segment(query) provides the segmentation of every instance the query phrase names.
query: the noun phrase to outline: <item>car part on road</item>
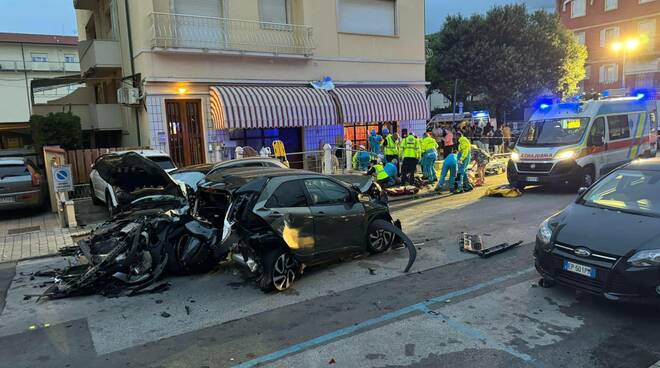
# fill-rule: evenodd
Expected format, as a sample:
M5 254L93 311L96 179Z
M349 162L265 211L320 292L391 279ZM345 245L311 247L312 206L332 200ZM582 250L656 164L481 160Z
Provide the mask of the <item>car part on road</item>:
M462 232L458 237L459 249L462 252L467 252L479 255L482 258L487 258L494 255L516 247L523 243L523 241L519 241L513 244L505 243L498 244L490 247L486 247L483 242L481 236Z

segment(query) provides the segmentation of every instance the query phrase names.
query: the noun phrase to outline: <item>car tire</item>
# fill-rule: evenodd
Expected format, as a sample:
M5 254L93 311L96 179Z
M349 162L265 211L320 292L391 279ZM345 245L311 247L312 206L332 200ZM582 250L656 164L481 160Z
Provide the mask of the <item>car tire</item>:
M92 200L92 202L93 204L98 206L103 205L103 203L96 195L93 185L94 184L90 181L89 183L90 193Z
M112 199L109 192L106 191L105 199L106 203L105 202L106 206L109 216L112 217L115 215L116 209L114 205L113 204Z
M588 166L583 169L582 176L580 181L580 185L577 187L584 187L588 188L589 187L594 183L595 179L595 171L593 167L592 166Z
M284 291L290 287L300 274L299 270L300 268L299 263L288 249L280 248L276 248L265 252L262 259L263 265L263 270L262 275L259 281L259 286L262 291L269 292L274 290L279 291Z
M372 254L382 253L383 252L390 248L394 241L395 234L388 230L383 228L383 226L379 226L378 222L374 221L369 225L367 235L367 251Z

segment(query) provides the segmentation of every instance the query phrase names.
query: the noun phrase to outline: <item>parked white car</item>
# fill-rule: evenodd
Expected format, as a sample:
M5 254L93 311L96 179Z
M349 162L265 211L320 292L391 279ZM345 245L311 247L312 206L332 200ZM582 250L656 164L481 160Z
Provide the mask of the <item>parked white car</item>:
M90 192L94 204L99 205L105 204L107 207L110 215L113 215L118 205L118 203L115 192L112 187L104 180L101 177L95 168L96 163L100 158L105 156L100 156L91 167L90 178ZM171 158L164 152L157 150L132 150L130 151L121 151L113 152L110 154L120 155L129 152L134 152L139 154L144 157L149 159L157 164L165 171L169 173L177 169Z

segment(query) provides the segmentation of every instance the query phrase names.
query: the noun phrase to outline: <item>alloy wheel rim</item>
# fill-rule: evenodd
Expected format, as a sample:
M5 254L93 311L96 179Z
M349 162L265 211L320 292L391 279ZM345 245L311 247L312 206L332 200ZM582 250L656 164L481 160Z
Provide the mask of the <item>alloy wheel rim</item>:
M392 239L392 233L383 229L379 229L371 233L369 237L371 246L374 250L379 251L383 250L391 243Z
M285 253L278 257L273 268L273 283L276 289L280 291L288 289L295 280L296 274L295 269L296 265L296 261L292 255Z

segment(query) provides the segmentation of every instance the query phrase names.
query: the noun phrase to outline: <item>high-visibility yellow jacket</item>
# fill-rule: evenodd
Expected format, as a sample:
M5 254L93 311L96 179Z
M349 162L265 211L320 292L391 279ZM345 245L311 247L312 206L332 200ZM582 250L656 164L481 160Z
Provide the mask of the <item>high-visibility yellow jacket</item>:
M471 144L468 138L464 136L461 136L458 141L458 154L460 158L461 161L466 159L468 156L470 152L471 148Z
M375 165L374 165L376 180L378 181L386 179L390 178L389 177L388 173L384 170L384 166L381 164L377 164Z
M399 155L399 143L398 141L394 139L393 134L389 133L385 138L386 144L384 148L384 154L387 155Z
M421 152L423 153L429 150L436 150L439 146L437 142L433 137L429 136L425 136L421 141Z
M414 158L419 159L421 156L421 148L420 141L411 134L405 138L401 144L401 152L402 152L401 156L404 158Z

